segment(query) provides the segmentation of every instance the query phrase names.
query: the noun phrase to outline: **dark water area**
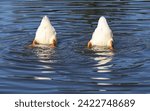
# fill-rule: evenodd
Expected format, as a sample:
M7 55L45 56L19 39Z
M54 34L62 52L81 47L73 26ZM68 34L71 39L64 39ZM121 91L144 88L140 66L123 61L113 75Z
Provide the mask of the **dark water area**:
M150 93L150 0L109 0L105 1L95 0L58 0L60 1L52 0L1 0L0 3L0 93L55 93L53 94L62 93L94 93L99 94L103 93L110 94L117 93L121 94L128 93ZM88 49L86 46L91 37L100 16L105 16L113 32L115 43L115 53L108 50L94 49ZM35 36L35 32L40 23L41 19L46 14L50 19L52 24L56 29L58 41L58 45L55 49L45 48L27 48L26 46L31 43Z

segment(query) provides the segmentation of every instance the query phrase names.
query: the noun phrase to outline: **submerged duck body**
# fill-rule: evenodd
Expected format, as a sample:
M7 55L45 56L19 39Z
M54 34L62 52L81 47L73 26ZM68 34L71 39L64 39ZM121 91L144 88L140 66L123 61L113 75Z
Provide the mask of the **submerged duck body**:
M101 19L99 19L97 27L93 33L91 40L88 42L88 48L90 48L94 46L98 46L107 47L112 50L113 48L113 34L109 26L105 17L103 16L101 17L99 18Z
M51 24L49 18L46 16L44 16L36 32L36 34L34 39L32 43L33 48L35 45L49 45L51 47L55 47L57 42L56 33L55 29L54 28Z

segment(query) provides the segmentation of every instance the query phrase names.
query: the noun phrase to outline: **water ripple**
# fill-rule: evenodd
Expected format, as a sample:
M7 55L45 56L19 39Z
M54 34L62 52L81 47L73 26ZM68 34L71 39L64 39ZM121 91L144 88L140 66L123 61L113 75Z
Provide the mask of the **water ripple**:
M2 1L0 5L1 6L0 25L1 23L0 37L0 93L149 93L150 91L149 60L150 62L149 53L150 46L149 41L150 17L149 12L150 11L150 2L142 0L121 1L115 0L104 1L90 0L83 0L79 1L75 0L68 0L58 1L52 0L50 1L46 0L42 1L32 0L16 0L12 1ZM55 49L47 48L42 48L38 47L33 49L27 47L32 41L35 35L35 32L43 15L48 15L57 32L58 40L58 45ZM115 46L115 51L110 51L104 48L100 49L95 47L91 49L87 49L87 43L90 39L99 19L103 14L108 20L110 26L114 34Z

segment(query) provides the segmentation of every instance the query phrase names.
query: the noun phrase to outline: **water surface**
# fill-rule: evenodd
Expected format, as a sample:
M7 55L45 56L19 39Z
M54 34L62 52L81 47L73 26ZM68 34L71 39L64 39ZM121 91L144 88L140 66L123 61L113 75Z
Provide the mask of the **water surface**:
M116 0L101 1L95 0L58 0L60 1L52 0L18 0L8 1L0 0L0 26L1 24L0 33L0 93L150 93L150 38L149 40L150 34L150 2L147 0L128 0L124 1ZM115 46L115 53L108 50L98 49L87 49L86 46L92 35L92 33L96 27L99 16L105 16L107 19L114 34ZM42 48L36 48L32 49L25 47L31 43L34 38L36 30L41 20L44 15L47 15L50 19L57 32L58 40L58 45L56 49Z

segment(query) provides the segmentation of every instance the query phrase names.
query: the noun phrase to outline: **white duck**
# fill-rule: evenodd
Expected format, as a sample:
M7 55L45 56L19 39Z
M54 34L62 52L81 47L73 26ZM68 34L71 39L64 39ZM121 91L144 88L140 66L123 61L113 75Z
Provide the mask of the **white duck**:
M44 16L40 24L40 25L37 30L36 33L35 37L31 45L33 47L38 44L41 45L49 45L51 47L55 47L57 42L56 33L55 29L54 28L51 24L49 18L46 16Z
M99 17L101 18L99 19L97 27L94 32L92 36L92 38L88 43L88 48L91 48L93 46L104 46L105 48L105 46L112 50L113 50L113 34L104 16L101 16L103 17Z

